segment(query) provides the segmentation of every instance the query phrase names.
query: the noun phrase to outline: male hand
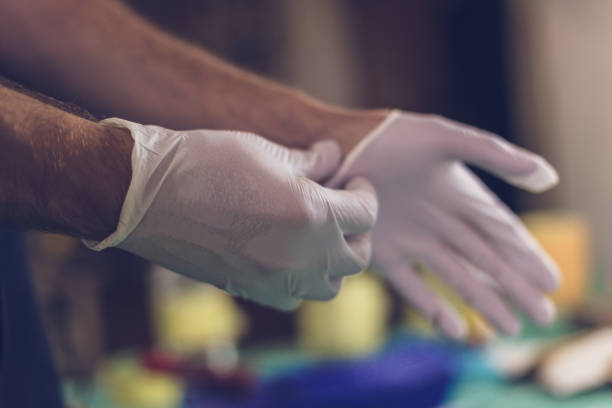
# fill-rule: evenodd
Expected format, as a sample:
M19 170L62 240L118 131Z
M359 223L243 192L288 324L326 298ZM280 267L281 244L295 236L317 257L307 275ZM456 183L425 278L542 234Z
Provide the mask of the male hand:
M117 246L184 275L213 284L234 294L281 309L292 309L303 299L327 300L337 295L342 277L360 272L369 264L371 253L370 231L376 220L377 202L374 190L365 179L356 179L349 182L344 190L334 190L320 186L314 181L327 177L337 170L341 154L338 144L331 141L318 142L307 151L286 148L249 133L199 130L177 132L155 126L145 126L119 119L109 119L100 123L110 126L128 128L134 140L132 159L132 179L124 202L116 231L101 242L86 242L91 248L99 250L109 246Z
M450 336L461 337L465 331L464 323L446 301L432 293L414 268L419 263L433 270L503 332L513 334L519 331L519 322L501 298L506 297L518 306L537 322L543 324L550 322L554 315L554 305L540 293L556 289L560 276L554 263L529 234L520 221L462 162L470 163L490 171L513 185L538 193L553 186L559 181L556 172L543 158L512 145L495 135L439 117L394 111L350 152L340 169L326 185L339 188L348 179L359 176L368 178L376 189L380 205L378 221L373 231L373 265L392 282L398 291Z

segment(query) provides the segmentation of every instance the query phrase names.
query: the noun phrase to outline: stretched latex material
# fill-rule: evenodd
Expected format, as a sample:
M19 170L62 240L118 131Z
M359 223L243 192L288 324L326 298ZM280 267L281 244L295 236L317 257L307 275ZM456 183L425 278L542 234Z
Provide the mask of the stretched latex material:
M100 122L105 125L129 129L135 143L132 154L132 178L115 232L100 242L85 241L94 250L115 246L136 254L176 272L210 283L233 294L281 309L292 309L303 299L330 299L338 293L342 276L358 273L369 263L371 251L369 232L376 220L377 203L374 191L365 179L352 180L343 191L323 187L312 180L327 177L337 169L340 159L340 149L334 141L317 142L310 150L287 149L253 134L239 132L199 130L177 132L155 126L147 126L114 118Z
M507 298L538 323L549 323L554 316L554 306L541 292L556 289L559 282L559 272L555 264L531 236L519 220L463 163L473 164L491 172L515 186L537 193L553 187L558 181L557 173L543 158L513 145L492 134L436 116L413 114L394 111L349 154L336 174L326 185L339 188L351 177L365 177L371 181L377 192L380 208L378 221L373 231L373 265L390 280L401 293L450 336L459 337L465 335L465 324L445 300L434 295L424 282L414 265L421 264L434 271L503 332L518 333L519 322L501 297Z

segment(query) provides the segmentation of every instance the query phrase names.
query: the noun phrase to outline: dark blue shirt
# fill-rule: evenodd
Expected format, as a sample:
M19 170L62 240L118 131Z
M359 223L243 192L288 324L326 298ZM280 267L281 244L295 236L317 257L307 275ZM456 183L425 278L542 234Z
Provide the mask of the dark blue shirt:
M18 231L4 226L0 226L0 408L58 408L62 406L59 383L52 361L50 350L43 330L31 284L29 267L26 256L22 236Z

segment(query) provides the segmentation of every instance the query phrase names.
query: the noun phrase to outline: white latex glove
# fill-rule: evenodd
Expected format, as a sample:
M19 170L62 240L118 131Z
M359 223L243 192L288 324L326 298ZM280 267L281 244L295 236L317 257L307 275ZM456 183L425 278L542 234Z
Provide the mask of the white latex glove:
M327 176L337 169L340 161L340 149L334 141L317 142L309 151L288 149L253 134L229 131L174 131L155 126L146 126L114 118L105 120L101 124L129 129L135 142L132 154L132 179L124 202L116 231L101 242L85 241L88 246L96 250L117 246L176 272L210 283L231 293L280 309L292 309L303 299L327 300L337 295L342 277L360 272L369 263L371 252L369 231L375 223L377 206L374 190L365 179L352 180L345 190L334 190L323 187L313 181Z
M519 322L502 300L501 295L506 296L537 322L545 325L554 318L554 305L540 293L555 289L559 281L559 273L554 263L529 234L521 222L462 162L468 162L492 172L513 185L535 192L540 192L555 185L559 179L553 168L541 157L512 145L495 135L439 117L394 111L349 154L338 172L326 185L338 187L350 178L361 176L369 179L377 191L380 207L378 221L373 231L373 265L391 281L398 291L450 336L461 337L466 333L465 324L447 302L432 293L414 268L416 262L434 271L503 332L513 334L519 332Z

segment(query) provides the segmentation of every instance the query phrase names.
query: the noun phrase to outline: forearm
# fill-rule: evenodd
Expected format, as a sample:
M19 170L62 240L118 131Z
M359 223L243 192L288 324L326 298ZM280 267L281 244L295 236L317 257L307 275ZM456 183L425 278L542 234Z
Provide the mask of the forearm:
M105 127L60 110L0 85L0 220L15 223L25 228L45 230L64 233L83 238L100 239L112 232L116 226L125 194L131 178L131 167L130 163L132 140L129 134L121 130Z
M52 83L65 92L62 96L70 100L76 100L92 110L145 123L153 123L172 128L216 128L249 130L288 146L305 146L322 138L336 138L347 151L384 117L384 112L358 112L328 106L296 90L275 83L233 67L200 49L161 32L117 1L46 0L35 2L7 1L12 12L0 18L0 58L31 76L41 75L41 62L47 68L42 74L46 83Z

